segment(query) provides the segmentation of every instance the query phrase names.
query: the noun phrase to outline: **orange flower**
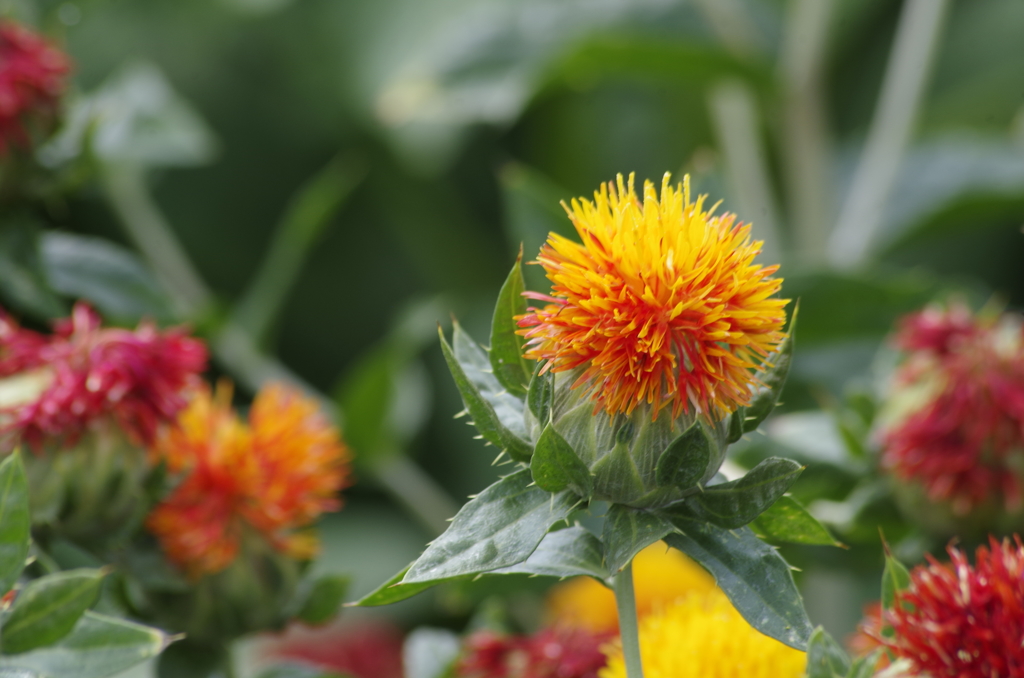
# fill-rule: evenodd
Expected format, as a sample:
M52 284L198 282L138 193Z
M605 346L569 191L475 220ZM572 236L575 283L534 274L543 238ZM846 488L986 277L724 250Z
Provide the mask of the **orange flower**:
M692 409L712 420L749 403L756 370L783 338L786 300L771 298L780 288L782 280L770 277L779 267L753 264L762 243L750 240L750 227L727 213L716 216L704 208L704 195L691 202L688 177L675 188L666 173L659 196L651 182L645 182L642 202L635 193L633 174L625 184L621 175L595 193L594 200L576 199L566 209L582 241L582 245L552 233L537 258L553 284L550 296L529 292L525 296L547 302L543 309L532 308L518 319L521 334L528 338L526 357L547 362L543 369L558 372L580 369L573 387L583 387L595 401L595 411L631 413L642 402L652 405L652 418L670 404L673 418Z
M176 426L157 439L156 454L166 462L169 472L187 474L182 482L147 518L147 528L156 536L169 559L195 578L224 569L235 559L245 534L251 530L261 535L277 549L302 560L311 557L318 547L314 535L299 530L313 522L320 513L340 507L337 491L348 484L348 452L335 429L320 414L316 403L284 385L270 385L260 391L250 409L248 425L240 420L230 406L231 387L219 387L215 396L203 389L180 416Z

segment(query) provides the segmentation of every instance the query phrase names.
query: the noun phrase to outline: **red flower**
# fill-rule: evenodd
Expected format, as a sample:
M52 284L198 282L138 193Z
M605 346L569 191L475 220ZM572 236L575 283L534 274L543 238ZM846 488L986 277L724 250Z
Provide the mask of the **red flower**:
M1024 330L1019 319L1008 314L990 321L973 316L963 307L954 306L947 310L930 309L905 319L895 341L909 353L897 372L889 406L898 413L883 433L882 465L902 479L920 481L933 501L950 501L954 512L963 516L979 505L994 500L1010 511L1021 505L1021 478L1015 471L1024 443Z
M3 429L36 447L47 441L71 445L96 421L110 417L131 437L144 444L152 443L160 423L170 422L187 403L186 392L199 383L199 373L206 368L207 352L202 342L188 336L183 328L160 331L150 323L143 322L134 331L117 328L100 328L100 317L86 304L80 303L75 306L71 317L57 322L54 335L47 336L19 327L9 318L0 316L0 376L33 375L39 378L41 392L26 402L6 406L0 412L10 417Z
M462 678L597 678L598 671L606 665L607 658L600 648L615 634L596 633L583 629L554 627L544 629L530 636L502 635L488 631L477 632L466 639L464 654L456 666L456 675Z
M10 20L0 21L0 154L6 153L11 145L28 146L29 136L26 126L26 118L33 115L52 116L64 87L64 78L70 68L69 60L65 54L28 29Z
M884 612L883 621L895 631L891 637L884 637L879 630L872 637L897 658L908 660L915 670L911 673L938 678L1024 678L1024 546L1016 535L1013 542L1007 539L1000 542L990 537L990 547L979 547L976 552L976 565L972 568L963 553L954 547L948 548L952 563L943 564L930 557L927 565L918 566L912 571L910 588L897 594L895 606Z
M262 653L265 658L274 661L284 660L360 678L403 678L402 651L403 641L401 632L394 626L385 622L361 620L357 623L345 621L314 629L295 624L284 634L267 642Z

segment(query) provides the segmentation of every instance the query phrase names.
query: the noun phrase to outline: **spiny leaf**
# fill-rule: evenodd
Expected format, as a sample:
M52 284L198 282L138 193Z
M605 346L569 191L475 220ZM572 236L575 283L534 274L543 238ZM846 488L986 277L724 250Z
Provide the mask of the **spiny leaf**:
M764 512L751 522L751 527L756 533L773 541L813 545L842 546L820 522L795 498L788 496L782 496Z
M20 592L3 624L3 651L7 654L16 654L54 643L69 633L83 613L96 601L105 571L92 569L79 569L55 573L32 581Z
M767 360L773 366L757 375L762 384L754 394L749 405L746 409L746 416L743 426L744 433L754 431L767 417L771 413L778 401L787 378L792 358L796 330L799 304L793 310L788 330L788 335L779 346L777 350L770 355Z
M650 512L616 504L612 504L605 518L603 536L605 552L605 564L608 571L613 574L617 573L631 561L635 555L648 546L660 540L676 529L669 521Z
M517 325L513 317L526 312L526 302L523 296L524 284L521 263L523 254L521 247L517 258L500 291L492 319L489 357L495 377L511 393L518 396L526 395L528 382L532 372L532 367L527 360L523 358L523 337L516 333Z
M712 443L699 422L694 422L691 426L670 444L658 461L655 472L657 484L661 487L673 486L683 489L693 487L704 475L711 457L711 449Z
M685 507L695 516L726 529L733 529L748 524L775 503L794 483L804 468L792 460L773 457L763 461L744 476L736 480L707 487L704 492L688 500Z

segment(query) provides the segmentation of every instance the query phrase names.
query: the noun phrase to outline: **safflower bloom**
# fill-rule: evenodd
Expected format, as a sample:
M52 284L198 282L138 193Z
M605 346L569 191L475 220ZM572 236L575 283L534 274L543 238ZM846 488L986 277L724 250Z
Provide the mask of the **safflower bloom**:
M461 678L597 678L599 669L608 661L600 648L612 637L610 633L596 633L585 629L562 627L549 627L530 635L506 635L488 631L473 633L465 642L465 648L455 667L455 675Z
M29 131L26 124L33 118L45 121L54 116L59 98L64 89L65 77L70 69L70 63L66 55L28 28L9 20L2 20L0 24L0 155L5 154L11 146L27 146L29 142Z
M908 661L912 665L911 675L926 675L932 678L1024 678L1024 652L1020 643L1024 634L1024 546L1016 535L1013 540L989 538L989 546L977 548L975 567L970 565L964 553L952 546L947 549L952 562L940 563L929 556L928 563L912 569L910 587L896 594L895 605L881 614L883 622L894 630L889 638L881 633L881 623L867 624L864 629L878 644L891 652L895 658Z
M158 438L155 449L156 458L164 460L170 473L185 475L184 480L150 514L145 524L159 541L167 557L193 578L217 572L231 564L249 533L259 535L278 550L301 560L314 556L318 545L313 534L302 530L324 511L336 510L341 504L336 492L348 484L348 452L335 428L321 415L317 403L289 387L274 384L261 389L251 407L247 424L241 421L230 405L231 388L221 387L215 396L202 389L180 416L176 425Z
M358 678L400 678L404 676L402 658L403 637L400 629L386 621L362 619L358 620L346 619L322 627L312 628L297 624L290 625L286 633L273 637L264 637L259 650L260 657L271 662L288 662Z
M201 341L188 336L185 328L158 330L152 323L143 322L134 330L101 327L100 317L85 303L76 304L70 317L56 322L54 334L47 336L18 326L11 318L0 312L0 378L17 378L30 385L24 397L0 405L0 432L38 448L44 444L72 445L94 425L111 419L134 443L147 445L153 442L160 426L171 421L186 406L188 393L200 383L199 374L206 369L207 349Z
M664 543L658 542L649 546L636 555L633 562L635 598L638 617L642 617L657 609L661 609L678 599L692 593L706 593L717 588L714 579L700 566L677 550L668 548ZM589 629L595 632L618 631L618 621L616 604L613 592L589 577L578 577L552 587L547 596L548 617L557 625Z
M644 675L651 678L802 678L806 667L806 655L758 632L745 621L719 589L703 593L695 593L682 598L671 605L639 620L639 639ZM620 648L611 646L607 666L599 672L599 678L627 678L626 667Z
M905 352L905 359L894 376L893 385L883 415L881 465L901 479L920 482L931 501L948 502L954 514L963 516L983 505L996 505L1000 510L1014 511L1022 507L1020 467L1024 456L1024 324L1016 314L982 316L973 314L965 306L954 304L947 308L932 307L903 319L894 343Z
M594 399L596 411L629 414L644 401L652 407L652 419L670 405L673 418L692 410L714 421L748 403L756 380L754 373L782 340L786 300L771 298L780 288L782 280L770 277L779 267L753 264L762 242L750 240L750 227L731 214L714 215L704 208L704 195L691 202L688 176L675 188L666 173L659 196L651 182L645 182L642 201L635 193L633 176L603 185L591 201L580 197L565 208L583 244L552 233L537 258L552 283L551 295L527 292L525 296L548 304L517 317L521 335L527 338L525 357L545 362L543 369L555 372L580 371L573 384Z

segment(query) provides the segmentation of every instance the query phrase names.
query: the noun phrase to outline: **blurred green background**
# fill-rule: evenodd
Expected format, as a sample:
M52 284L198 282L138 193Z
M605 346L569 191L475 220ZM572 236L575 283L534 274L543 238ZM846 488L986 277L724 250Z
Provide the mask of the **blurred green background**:
M165 320L189 320L216 342L231 318L252 332L257 348L342 405L344 428L356 452L357 484L346 492L346 509L325 521L325 569L354 572L354 596L371 589L415 557L448 507L488 484L501 470L455 414L462 406L437 350L434 328L454 313L479 341L486 341L493 299L522 241L531 259L548 231L569 228L557 201L584 195L620 172L658 181L664 172L691 173L695 186L747 221L766 242L764 264L781 261L785 295L801 301L798 357L785 398L789 412L827 405L853 383L868 384L873 357L895 318L942 294L961 293L981 304L994 295L1014 307L1024 303L1024 4L1017 0L351 0L89 0L27 3L8 0L4 9L35 22L63 42L74 60L77 100L109 112L94 119L101 182L87 183L33 215L55 229L108 238L140 253L161 277L160 249L146 251L130 222L165 221L213 295L165 313ZM869 590L844 574L843 554L815 555L800 556L811 614L841 635L850 629ZM412 620L456 624L489 589L482 587L382 611ZM217 369L247 381L229 343L218 352ZM48 150L55 159L78 139L66 129ZM848 614L829 613L837 600L848 604ZM538 289L544 281L533 268L528 282Z

